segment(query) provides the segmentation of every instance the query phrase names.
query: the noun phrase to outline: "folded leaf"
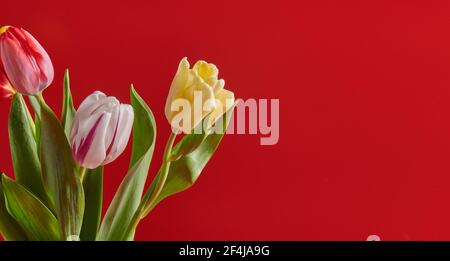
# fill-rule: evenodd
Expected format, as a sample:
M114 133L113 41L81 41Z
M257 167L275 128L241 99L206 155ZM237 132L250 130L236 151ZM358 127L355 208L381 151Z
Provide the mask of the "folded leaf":
M24 231L11 215L7 211L3 188L2 187L1 178L0 179L0 233L5 240L12 241L23 241L28 239ZM5 173L0 173L2 177Z
M92 170L87 170L85 177L83 181L83 185L85 197L85 208L83 222L80 237L82 241L94 241L96 238L98 229L100 224L100 220L102 207L103 179L103 168L102 166Z
M135 116L133 127L133 133L132 154L129 171L120 185L103 219L97 240L131 240L134 235L128 236L126 232L134 214L139 205L153 153L156 135L156 127L154 117L150 109L141 97L137 93L131 86L131 103L133 107Z
M2 186L6 200L6 207L8 212L22 228L30 239L35 240L59 240L60 238L58 227L58 222L52 212L36 197L28 190L5 175L2 175Z
M10 146L15 177L18 183L26 187L46 204L49 205L49 199L43 185L41 174L41 168L38 156L38 149L37 147L34 133L30 124L29 112L21 94L17 93L14 96L11 107L8 124Z
M61 117L62 125L65 131L67 137L70 137L70 135L73 119L75 115L75 108L74 108L72 96L70 88L69 73L68 69L66 69L64 77L64 83L63 100L62 115Z
M82 223L84 208L84 195L82 186L79 175L76 171L76 166L72 156L72 152L64 131L56 116L40 97L39 101L41 109L41 140L40 144L42 172L45 189L49 191L55 207L62 238L66 239L70 236L79 236Z
M167 197L185 190L194 184L200 175L202 171L218 147L226 131L232 114L234 110L234 106L217 121L222 121L222 133L210 133L198 147L192 152L171 163L168 176L164 186L159 196L154 204L145 209L144 216L148 214L160 201ZM158 171L158 175L154 180L146 193L151 193L160 174ZM194 134L188 134L180 141L182 144L184 139L192 139L191 135L196 135Z

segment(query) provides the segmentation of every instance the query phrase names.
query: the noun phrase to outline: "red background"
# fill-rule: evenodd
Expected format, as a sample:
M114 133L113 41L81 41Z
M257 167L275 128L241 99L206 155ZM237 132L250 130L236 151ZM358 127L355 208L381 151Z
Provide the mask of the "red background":
M110 1L2 1L1 23L21 26L33 33L46 49L54 62L56 77L53 85L44 92L46 98L56 111L60 110L63 70L70 67L72 88L76 105L86 96L97 89L118 97L122 102L128 102L129 84L133 83L155 113L158 126L157 148L149 177L153 176L161 161L162 148L169 134L169 127L163 115L163 108L170 83L180 59L187 55L191 60L204 59L217 64L228 88L241 98L280 98L280 142L275 146L260 146L258 135L228 135L194 187L163 202L139 226L136 238L142 240L364 240L368 235L377 234L384 240L450 240L450 72L450 3L446 1L307 1L225 1ZM128 167L129 149L120 159L106 167L105 184L105 208L108 204ZM3 151L0 160L0 168L12 174L7 137L7 117L9 102L0 103L0 140Z

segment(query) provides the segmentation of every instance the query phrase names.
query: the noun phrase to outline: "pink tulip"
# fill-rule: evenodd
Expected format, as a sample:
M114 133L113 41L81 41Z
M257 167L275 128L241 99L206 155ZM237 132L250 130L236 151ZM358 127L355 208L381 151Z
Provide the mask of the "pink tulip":
M5 74L3 67L0 62L0 99L6 99L10 98L14 95L15 91L12 87L11 84Z
M24 29L11 26L5 26L0 28L0 60L3 66L7 76L13 87L19 92L25 95L35 95L50 85L54 77L54 72L52 63L47 53L35 38Z
M74 119L70 137L73 155L77 163L81 166L91 169L104 165L113 161L123 152L128 142L133 124L134 116L133 108L127 104L122 104L114 97L108 97L101 92L96 91L85 99L78 108Z

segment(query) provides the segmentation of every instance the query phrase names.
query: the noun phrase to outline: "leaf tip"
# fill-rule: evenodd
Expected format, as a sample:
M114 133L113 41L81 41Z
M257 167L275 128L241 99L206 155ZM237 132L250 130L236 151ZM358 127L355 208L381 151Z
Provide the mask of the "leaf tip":
M134 84L131 84L130 87L130 95L132 96L136 96L137 94L137 92L134 86Z

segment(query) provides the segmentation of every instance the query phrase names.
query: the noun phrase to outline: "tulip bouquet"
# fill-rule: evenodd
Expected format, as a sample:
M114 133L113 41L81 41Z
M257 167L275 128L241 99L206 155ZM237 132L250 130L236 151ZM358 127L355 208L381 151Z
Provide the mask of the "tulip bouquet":
M0 27L0 98L11 101L8 123L9 139L15 180L1 173L0 184L0 232L5 240L133 240L138 223L165 198L188 188L193 185L219 145L224 134L235 105L233 93L224 88L224 81L218 78L218 69L212 64L200 60L191 68L186 58L182 59L171 85L164 113L172 128L164 152L161 166L148 189L144 187L155 146L156 128L154 117L149 107L132 86L130 92L131 105L120 103L116 98L97 91L87 97L75 111L69 81L69 72L64 73L62 111L60 119L47 104L42 93L53 81L54 71L49 55L34 37L24 29L8 26ZM132 150L129 168L103 218L101 218L104 165L116 160L127 146L130 136L132 136Z

